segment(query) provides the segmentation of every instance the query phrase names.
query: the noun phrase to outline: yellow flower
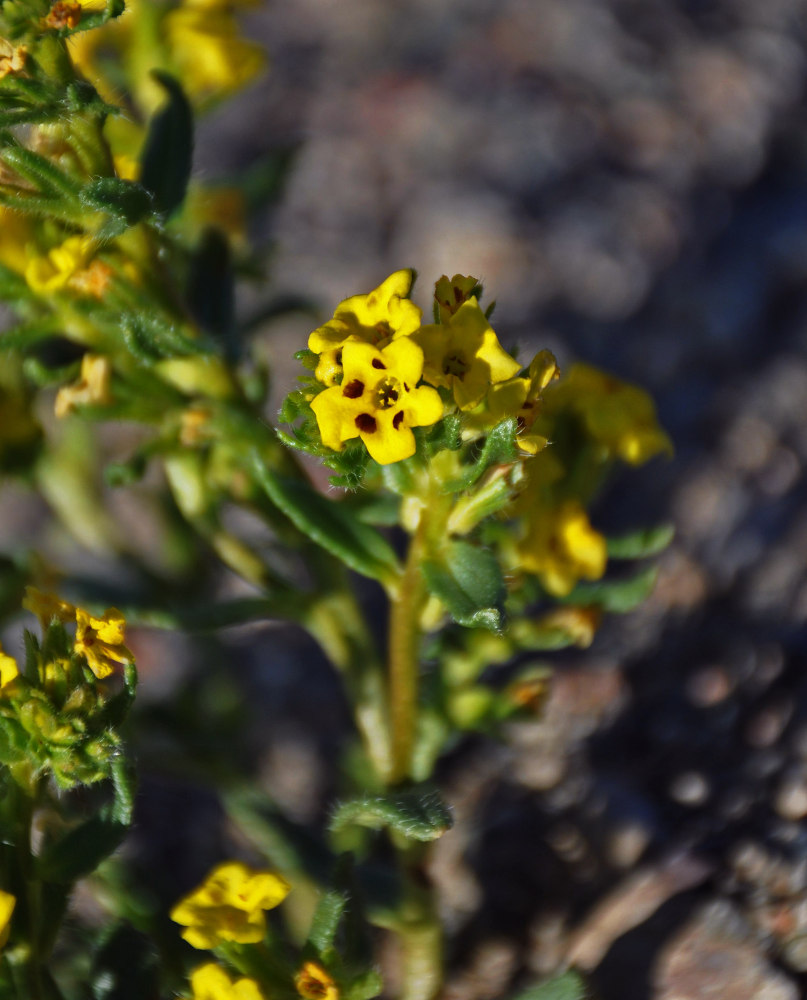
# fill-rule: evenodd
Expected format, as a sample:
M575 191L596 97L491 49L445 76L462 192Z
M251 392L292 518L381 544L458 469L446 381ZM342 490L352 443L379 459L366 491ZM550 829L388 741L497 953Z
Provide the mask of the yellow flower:
M192 1000L265 1000L264 995L259 988L257 982L250 978L243 978L233 981L224 969L214 963L208 963L197 968L190 976L190 982L193 993Z
M1 890L0 891L0 949L4 946L8 940L11 926L11 919L16 903L16 899L13 895Z
M111 368L109 361L106 357L88 353L83 356L79 381L72 385L61 388L57 394L55 402L55 415L59 418L65 417L79 405L105 405L111 402L110 386Z
M70 621L74 618L76 611L74 606L62 600L52 593L43 592L32 586L26 586L22 607L37 616L43 629L47 628L51 621L55 619L63 623Z
M450 280L445 274L436 282L434 296L440 321L446 324L462 304L480 290L479 281L475 277L456 274Z
M71 236L60 245L50 250L46 256L38 256L30 260L25 270L25 279L32 290L41 293L49 293L58 291L65 287L73 276L86 267L93 252L94 242L90 236Z
M265 54L260 46L239 37L237 24L232 14L224 7L199 7L185 2L165 17L164 29L170 52L185 90L192 99L206 98L237 90L246 84L262 70L265 64Z
M483 400L491 385L512 378L520 369L520 365L503 350L495 333L488 323L476 299L472 297L459 307L446 324L423 326L413 337L423 348L425 358L423 378L431 384L451 389L456 403L463 410L473 408Z
M415 452L416 444L411 427L435 424L443 416L443 404L436 390L427 386L417 387L423 368L423 352L411 337L401 337L381 350L369 344L353 341L346 343L342 349L343 379L341 384L327 389L315 397L311 404L317 420L324 445L337 451L342 449L343 442L359 436L366 446L372 458L381 464L389 464L409 457Z
M548 445L548 438L544 435L531 433L532 429L540 410L540 398L547 385L560 376L555 358L549 351L543 350L536 355L530 365L528 377L516 377L494 385L487 396L488 412L484 416L487 424L495 424L509 416L517 416L518 445L524 452L534 455Z
M318 964L312 961L306 961L295 977L295 986L299 995L306 1000L339 1000L339 991L333 978Z
M4 206L0 206L0 264L17 273L23 273L27 267L29 258L25 247L31 238L30 224L28 219L22 214L9 209ZM2 58L0 55L0 66Z
M544 397L543 411L550 419L563 411L571 411L581 418L589 435L604 448L609 456L619 458L631 464L639 465L661 452L672 453L672 445L668 436L659 426L653 401L647 393L635 386L617 379L589 365L576 363L571 369L567 377L548 390Z
M0 646L0 688L4 687L19 675L18 665L14 659L3 651L1 644ZM0 917L2 913L0 909Z
M309 350L321 356L315 374L317 379L327 385L333 385L341 370L341 349L347 341L361 341L383 349L392 339L410 335L420 327L421 310L408 299L414 279L414 272L408 268L393 273L377 288L365 295L355 295L341 302L337 307L331 320L310 334L308 342Z
M115 664L133 660L132 654L124 644L125 621L119 611L114 608L107 609L102 617L97 618L80 608L76 608L76 634L74 644L74 652L85 656L90 669L98 679L102 679L112 673Z
M281 903L290 890L289 884L280 876L271 872L253 870L241 862L227 862L216 867L199 887L179 901L170 914L171 919L186 928L181 935L195 948L204 949L212 948L223 942L256 943L263 939L266 929L264 910L272 909Z
M606 539L591 526L585 510L577 500L567 500L556 506L540 505L529 513L526 537L518 544L519 561L523 569L538 576L547 591L556 596L566 596L581 578L592 580L599 579L605 571L607 560Z

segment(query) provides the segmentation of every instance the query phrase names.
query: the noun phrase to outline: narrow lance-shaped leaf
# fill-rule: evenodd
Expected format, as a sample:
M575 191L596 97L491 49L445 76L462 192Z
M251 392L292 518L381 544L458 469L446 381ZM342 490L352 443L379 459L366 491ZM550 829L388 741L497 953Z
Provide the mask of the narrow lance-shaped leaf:
M256 454L252 460L257 480L275 505L307 536L340 559L356 572L388 584L394 584L400 574L398 559L391 547L374 528L357 520L339 501L330 500L318 493L306 481L289 479L272 472Z
M389 795L365 796L345 802L337 807L331 819L331 830L336 831L352 825L378 830L388 827L410 840L427 842L440 838L453 824L453 819L448 808L437 791L428 785Z
M608 557L619 559L626 559L643 558L658 554L668 547L675 535L675 527L671 524L663 524L650 528L642 529L624 536L607 539Z
M191 171L193 146L193 117L191 108L179 82L165 72L154 70L151 75L166 90L168 101L152 118L141 159L141 184L153 194L155 206L166 217L171 215L181 204L184 199Z

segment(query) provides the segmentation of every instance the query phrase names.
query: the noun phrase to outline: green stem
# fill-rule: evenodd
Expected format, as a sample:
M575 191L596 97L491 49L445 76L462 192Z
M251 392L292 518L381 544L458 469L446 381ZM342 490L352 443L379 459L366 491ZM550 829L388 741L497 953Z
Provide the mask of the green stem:
M392 601L390 612L389 637L389 686L392 760L391 764L390 783L396 783L409 778L416 725L419 670L419 654L421 634L419 620L425 597L425 589L420 566L423 557L424 541L423 534L425 521L421 521L410 547L398 594Z

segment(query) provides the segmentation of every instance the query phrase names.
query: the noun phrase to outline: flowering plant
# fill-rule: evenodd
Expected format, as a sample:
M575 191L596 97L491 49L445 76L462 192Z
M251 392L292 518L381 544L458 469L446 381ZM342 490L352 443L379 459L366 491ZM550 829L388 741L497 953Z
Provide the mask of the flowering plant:
M263 61L255 45L239 37L232 7L217 0L131 1L13 0L0 9L0 293L17 320L0 338L0 470L35 489L77 543L136 582L130 587L68 575L60 585L77 603L53 595L53 569L31 554L3 562L3 614L11 619L21 605L38 618L41 636L26 632L24 661L0 650L0 810L8 835L0 852L0 985L17 1000L46 1000L115 993L126 981L138 996L185 995L197 1000L368 999L383 990L410 1000L429 1000L442 990L443 934L435 895L425 875L426 846L451 830L452 812L433 782L437 763L463 732L499 733L504 722L538 711L550 674L518 657L591 642L603 613L629 610L649 592L653 571L611 575L612 562L654 555L671 537L666 526L612 539L598 529L592 509L598 489L617 461L639 465L671 448L645 392L582 364L563 372L549 350L523 360L503 348L478 278L461 274L436 279L430 323L414 300L415 271L399 269L371 291L344 299L298 351L304 374L283 402L277 428L266 420L268 377L234 313L235 274L260 272L261 260L246 244L239 193L200 184L191 177L193 117L250 80ZM135 769L122 730L135 696L136 673L125 630L133 625L190 630L267 620L294 622L316 639L339 675L359 734L344 763L344 793L325 828L304 832L218 761L201 768L259 865L224 860L172 907L173 933L138 895L116 852L133 820ZM167 540L151 564L118 524L98 480L153 500L155 533ZM98 897L117 923L107 936L86 932L80 949L59 947L71 932L62 919L76 881L92 874ZM244 582L249 594L227 601L200 585L211 553ZM387 605L386 641L381 644L363 592L348 571L373 581ZM122 461L107 460L97 432L116 421L133 428ZM385 987L376 955L381 932L397 940L399 973ZM233 510L256 517L272 541L268 555L239 524ZM305 469L311 455L329 469L339 493L318 490ZM583 987L568 974L552 985L571 998Z

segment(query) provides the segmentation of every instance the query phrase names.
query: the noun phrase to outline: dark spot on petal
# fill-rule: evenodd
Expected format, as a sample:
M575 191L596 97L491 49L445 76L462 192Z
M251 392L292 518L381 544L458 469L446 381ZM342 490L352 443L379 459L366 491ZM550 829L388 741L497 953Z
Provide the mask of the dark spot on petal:
M387 366L383 362L378 359L373 359L371 363L373 368L385 370Z
M403 411L398 411L394 416L392 421L392 425L394 429L398 430L400 426L403 421L404 416Z
M454 285L454 296L457 303L462 302L463 294L460 288Z
M343 396L352 399L358 398L364 392L364 383L358 379L354 379L343 387Z
M410 387L405 383L403 383L404 390L407 392L411 391L410 390Z
M377 424L375 418L369 414L362 413L355 418L355 424L360 432L370 434L375 432L377 428Z

